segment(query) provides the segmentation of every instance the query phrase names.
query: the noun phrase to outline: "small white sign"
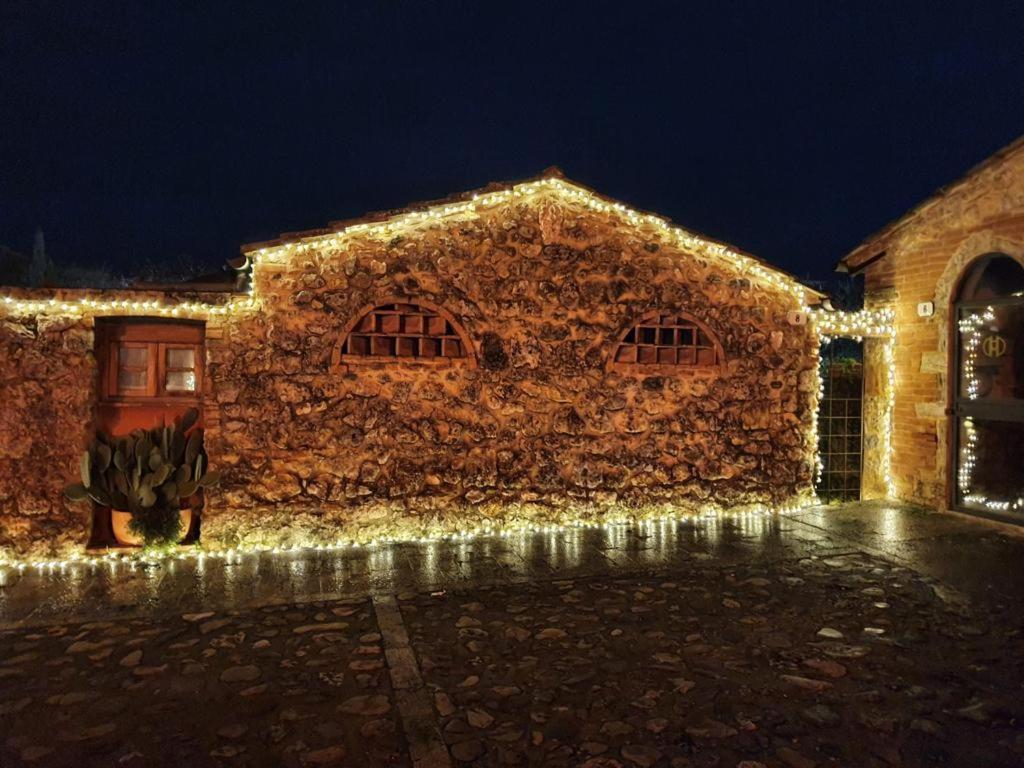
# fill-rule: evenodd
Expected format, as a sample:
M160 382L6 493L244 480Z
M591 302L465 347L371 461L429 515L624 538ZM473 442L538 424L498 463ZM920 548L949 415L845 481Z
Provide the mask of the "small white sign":
M789 312L787 318L790 325L799 326L806 325L808 318L807 313L799 310L794 310Z
M921 317L931 317L934 313L934 303L930 301L917 303L917 314Z

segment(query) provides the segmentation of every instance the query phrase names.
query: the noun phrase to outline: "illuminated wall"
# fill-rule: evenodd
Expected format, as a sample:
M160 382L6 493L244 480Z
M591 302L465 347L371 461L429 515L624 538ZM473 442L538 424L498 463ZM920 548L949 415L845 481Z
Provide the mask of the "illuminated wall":
M977 258L992 253L1003 253L1024 264L1024 143L1018 141L917 209L896 226L858 248L852 266L862 262L865 279L865 305L870 309L892 311L898 343L894 349L896 386L892 429L894 497L942 509L947 506L956 473L950 471L949 386L950 345L956 342L950 310L962 275ZM919 314L918 305L925 303L928 311Z
M4 301L7 315L29 323L46 313L71 316L81 329L82 376L90 377L91 317L96 314L197 317L207 319L207 448L225 478L204 512L203 544L212 547L334 542L341 538L426 534L477 527L482 521L498 526L615 516L639 509L698 511L709 507L780 506L808 493L814 469L817 335L812 325L791 325L787 316L812 298L805 288L744 254L591 195L565 182L549 180L252 251L252 293L210 305L180 297L62 296L51 303L28 295ZM357 363L339 357L344 333L368 306L393 301L427 302L456 320L469 346L469 364L426 364L409 360ZM714 366L608 365L619 340L642 316L661 310L690 317L721 347ZM48 497L60 509L59 486L72 477L77 446L66 454L51 451ZM5 546L17 553L55 546L52 525L8 536ZM71 444L85 437L89 394L80 394L58 430ZM85 514L65 512L62 542L86 541ZM26 512L8 500L4 520L17 520ZM15 483L13 469L1 479L8 489ZM39 447L54 439L40 432Z
M204 317L213 329L233 305L246 312L248 297L221 297L219 305L189 293L176 295L135 292L103 293L85 290L59 291L8 289L0 301L0 555L46 556L81 551L89 536L92 517L90 509L68 503L61 492L64 484L76 479L78 459L90 435L97 395L97 371L94 350L94 321L97 316L139 315L165 317Z
M208 433L211 450L228 472L221 503L206 518L203 537L229 543L257 541L291 526L301 540L323 538L338 527L386 533L399 529L431 531L484 518L500 523L515 515L557 519L567 504L632 505L662 502L685 506L779 503L809 488L809 428L815 395L815 341L811 329L787 324L787 313L802 306L803 290L769 272L753 272L724 252L682 247L676 232L545 188L529 195L479 202L472 211L454 211L255 252L255 289L263 311L226 325L222 341L207 344L221 427ZM467 332L475 366L437 366L398 361L371 365L332 365L346 329L365 307L397 298L423 299L449 312ZM721 340L725 360L721 370L607 369L618 339L642 314L659 309L689 313Z

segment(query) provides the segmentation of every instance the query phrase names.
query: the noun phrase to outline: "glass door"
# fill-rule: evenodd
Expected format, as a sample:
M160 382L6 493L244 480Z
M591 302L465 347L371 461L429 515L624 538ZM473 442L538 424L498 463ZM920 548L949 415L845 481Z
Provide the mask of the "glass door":
M954 421L955 447L955 507L962 510L1024 521L1024 267L1006 256L993 255L981 259L965 278L955 310L956 333Z

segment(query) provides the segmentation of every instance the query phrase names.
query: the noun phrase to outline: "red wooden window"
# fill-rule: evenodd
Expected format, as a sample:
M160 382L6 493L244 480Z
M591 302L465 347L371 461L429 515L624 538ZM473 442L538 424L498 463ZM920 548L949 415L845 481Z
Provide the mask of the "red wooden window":
M682 314L670 312L656 312L646 315L623 335L615 350L611 363L620 367L645 366L657 366L713 369L724 361L721 346L711 333L700 323Z
M164 374L157 379L163 382L164 389L168 394L175 393L195 393L198 388L197 368L198 358L196 347L164 344L162 357L165 367Z
M148 399L158 398L175 399L198 399L201 393L202 369L203 328L195 325L109 321L97 326L98 343L97 351L101 359L102 381L102 395L105 400Z
M340 347L340 362L406 361L444 363L470 360L470 349L464 331L441 309L418 303L397 302L378 305L368 309L352 324Z

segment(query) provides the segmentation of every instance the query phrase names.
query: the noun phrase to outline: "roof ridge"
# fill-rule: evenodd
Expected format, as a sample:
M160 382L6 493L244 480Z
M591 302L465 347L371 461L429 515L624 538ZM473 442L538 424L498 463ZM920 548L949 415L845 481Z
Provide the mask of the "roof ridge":
M837 269L845 267L850 259L879 241L890 236L899 229L907 225L939 200L950 195L985 171L1024 148L1024 134L997 150L972 166L960 176L940 187L907 211L864 239L839 260Z
M514 194L518 190L542 185L576 191L579 195L591 198L600 207L616 211L630 220L645 220L649 223L673 230L679 235L685 235L722 252L753 262L759 268L777 275L795 284L812 296L823 297L822 293L804 283L794 275L732 244L676 224L670 219L658 213L635 209L570 178L558 166L550 166L539 174L516 181L492 182L482 187L431 200L414 203L399 208L370 212L356 218L329 222L329 226L299 232L283 233L278 239L246 244L240 247L241 253L247 257L283 248L303 248L303 240L338 237L355 228L361 229L378 225L384 226L400 217L437 217L449 212L435 213L436 209L461 208L476 201L487 204L487 197Z

